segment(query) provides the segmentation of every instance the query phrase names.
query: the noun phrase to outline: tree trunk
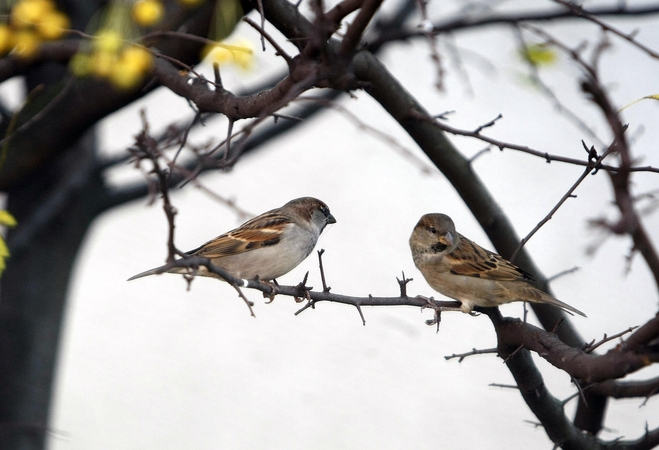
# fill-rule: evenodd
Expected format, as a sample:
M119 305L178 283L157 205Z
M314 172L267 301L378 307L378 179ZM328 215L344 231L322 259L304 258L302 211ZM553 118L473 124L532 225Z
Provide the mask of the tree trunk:
M93 167L94 151L94 137L90 134L68 152L9 194L8 209L18 220L18 227L10 233L8 241L12 254L1 280L0 321L0 449L43 449L48 429L48 416L62 319L72 266L87 229L100 210L99 201L105 193L102 180Z

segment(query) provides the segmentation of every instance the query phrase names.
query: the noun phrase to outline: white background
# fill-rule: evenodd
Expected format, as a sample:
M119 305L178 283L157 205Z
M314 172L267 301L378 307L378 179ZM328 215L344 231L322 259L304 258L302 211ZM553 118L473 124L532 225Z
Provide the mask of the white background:
M125 282L129 276L164 262L167 224L159 203L149 208L145 199L116 209L98 219L90 231L73 276L60 357L49 444L51 450L106 449L276 449L441 448L462 449L551 448L551 444L517 391L488 386L492 383L513 384L512 376L494 354L447 361L444 356L497 345L489 319L456 313L444 314L439 334L423 323L433 313L408 307L365 308L366 327L352 306L325 303L294 317L301 305L284 296L267 305L256 290L245 292L255 303L255 319L230 287L216 280L196 279L189 293L181 276L166 275ZM435 295L412 264L407 239L420 215L431 211L451 214L460 232L491 249L491 244L448 182L435 168L425 175L417 164L340 112L329 111L297 131L242 159L232 172L202 175L204 185L255 215L306 194L326 201L338 222L320 236L327 278L333 292L359 296L397 296L396 276L413 276L409 294ZM444 93L434 88L436 70L424 40L390 46L380 58L408 90L433 114L455 109L449 124L471 130L503 113L503 118L485 134L555 154L585 158L580 140L600 146L565 118L528 82L526 67L517 56L513 32L498 28L485 28L454 35L474 95L449 57L444 41L439 42L447 72ZM644 323L657 312L657 289L641 257L635 257L630 274L624 273L630 239L611 236L591 258L585 248L606 236L587 226L588 219L617 217L606 173L589 178L526 247L547 276L578 266L580 271L551 283L556 296L588 314L573 320L587 342ZM543 218L578 177L583 169L510 151L491 150L474 161L474 167L521 235L525 235ZM601 76L620 107L646 95L657 94L659 63L614 37L615 46L601 61ZM172 195L178 210L176 243L183 250L193 248L245 220L190 185ZM140 128L138 110L144 106L154 129L191 114L184 99L161 89L103 122L102 131L104 155L124 151ZM562 100L606 141L611 138L600 116L578 90L578 71L565 56L541 74ZM642 436L646 422L650 428L659 426L659 400L655 397L642 407L642 399L611 401L603 438ZM656 101L643 101L624 111L638 164L659 166ZM364 92L356 92L356 99L344 98L341 103L365 123L393 137L430 168L429 162L393 120ZM283 64L268 53L257 52L257 67L251 75L223 68L224 85L235 92ZM569 376L534 356L553 395L564 399L574 392ZM547 28L570 45L600 36L597 27L578 23ZM613 22L627 33L639 27L638 40L658 49L657 21ZM278 282L295 285L310 270L309 284L320 288L316 253ZM216 118L191 139L225 136L226 123ZM657 175L634 175L635 194L658 189ZM451 138L468 158L486 146L482 142ZM659 218L655 213L643 218L647 229L659 246ZM113 175L112 181L137 180L140 175L127 166ZM522 316L521 303L502 307L505 315ZM254 31L245 27L235 32L259 45ZM444 6L434 5L433 17L448 18ZM653 367L634 376L644 378L658 375ZM574 400L565 407L571 418L575 407ZM529 2L504 4L512 10ZM534 2L548 8L552 2Z

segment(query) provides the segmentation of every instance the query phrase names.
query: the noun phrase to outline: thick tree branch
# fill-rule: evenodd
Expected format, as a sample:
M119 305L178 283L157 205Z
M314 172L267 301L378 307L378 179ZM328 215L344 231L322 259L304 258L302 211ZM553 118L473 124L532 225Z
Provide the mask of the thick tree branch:
M605 395L616 399L642 397L647 398L659 394L659 377L655 377L647 380L635 381L607 380L592 386L588 389L601 395Z
M344 57L350 57L358 47L361 41L363 35L366 28L372 20L374 16L381 4L383 0L363 0L359 12L348 28L341 42L339 50L339 54Z
M659 351L646 346L639 346L633 349L628 348L624 343L602 355L596 355L585 352L578 348L571 347L562 342L556 335L516 319L503 318L495 323L495 327L499 341L499 346L505 345L511 351L521 346L535 352L556 367L568 373L574 378L590 383L619 378L659 361ZM654 326L655 318L641 328Z
M31 173L49 163L51 159L65 151L87 130L98 121L109 114L143 96L156 86L152 84L145 91L127 92L115 90L105 81L88 78L76 78L63 96L44 114L27 128L15 133L11 136L6 159L0 170L0 190L10 191L14 183L18 183ZM195 63L199 61L200 44L171 38L159 40L158 48L164 54L186 63ZM190 33L207 35L212 14L213 2L209 2L196 9L191 9L179 24L173 22L172 26L185 26ZM68 83L64 80L58 84L50 85L22 110L18 118L18 129L23 123L28 122L56 97ZM67 42L61 44L63 51L70 52L73 44ZM5 129L0 130L4 134Z
M157 59L154 68L154 74L160 83L179 95L190 100L196 104L200 111L221 113L231 120L235 120L259 117L284 106L298 94L314 86L319 80L316 69L312 63L297 66L299 70L294 71L292 75L287 76L271 89L248 96L236 96L230 92L223 89L211 90L205 81L198 80L194 82L169 62L163 59Z
M634 441L617 440L607 443L599 441L594 435L586 434L573 425L565 415L563 407L564 403L555 398L548 390L540 373L533 361L529 352L525 347L521 350L512 343L506 340L508 335L499 334L500 326L511 320L507 318L503 318L497 308L485 310L495 327L499 341L499 355L505 362L512 374L525 401L533 413L540 421L551 440L558 446L565 450L616 449L649 449L659 444L659 428L649 431L645 435Z

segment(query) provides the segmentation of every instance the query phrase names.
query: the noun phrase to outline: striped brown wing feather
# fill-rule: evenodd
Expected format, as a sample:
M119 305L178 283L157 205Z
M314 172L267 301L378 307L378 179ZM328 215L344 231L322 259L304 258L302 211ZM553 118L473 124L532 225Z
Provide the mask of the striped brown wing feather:
M266 213L247 222L238 228L222 235L206 243L200 247L188 253L203 257L212 258L219 258L238 254L263 247L273 245L279 242L283 230L285 226L291 223L289 218L278 214L268 214Z
M467 276L499 281L532 280L532 276L526 272L520 269L499 255L484 249L477 244L461 236L458 246L449 254L444 257L445 262L449 264L450 272L457 275Z

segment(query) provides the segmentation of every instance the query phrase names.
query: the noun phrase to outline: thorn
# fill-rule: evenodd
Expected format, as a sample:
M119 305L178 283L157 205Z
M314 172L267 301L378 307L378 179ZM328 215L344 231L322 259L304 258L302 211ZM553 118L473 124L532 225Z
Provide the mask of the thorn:
M396 278L397 281L400 287L400 294L402 298L407 298L407 291L406 287L409 282L414 281L412 280L414 279L410 278L409 279L405 277L404 270L402 273L402 280L397 277Z

